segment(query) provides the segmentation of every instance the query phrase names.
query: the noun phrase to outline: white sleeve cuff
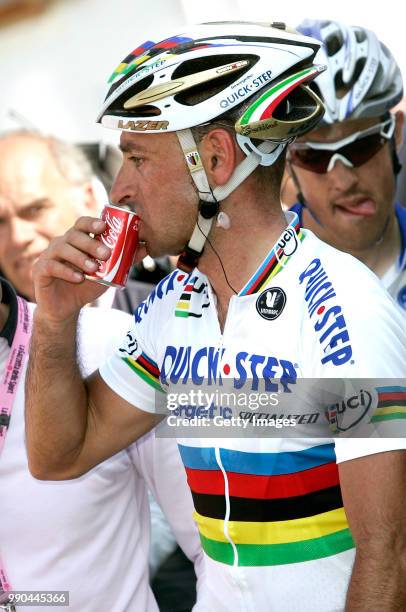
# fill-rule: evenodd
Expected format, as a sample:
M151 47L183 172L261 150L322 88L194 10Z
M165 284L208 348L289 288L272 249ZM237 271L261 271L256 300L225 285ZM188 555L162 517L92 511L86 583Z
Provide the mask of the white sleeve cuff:
M339 463L361 457L383 452L406 449L406 438L341 438L335 438L335 450L337 463Z

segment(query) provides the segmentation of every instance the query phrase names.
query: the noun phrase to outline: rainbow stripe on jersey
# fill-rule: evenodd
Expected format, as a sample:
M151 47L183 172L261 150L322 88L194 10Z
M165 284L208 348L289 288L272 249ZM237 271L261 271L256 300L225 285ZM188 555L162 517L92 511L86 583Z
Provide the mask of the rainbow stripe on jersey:
M128 357L123 359L137 375L141 377L144 381L155 389L161 391L163 391L159 381L160 375L160 371L157 364L143 352L135 359Z
M344 511L334 450L334 445L330 443L297 451L266 453L257 453L223 449L192 447L179 444L179 448L186 471L196 510L194 515L200 534L202 545L208 556L221 563L240 566L273 566L313 560L334 555L353 548L354 544Z
M279 239L273 248L268 254L263 262L256 272L240 292L239 295L242 296L253 294L259 292L267 286L272 278L278 274L282 268L286 266L291 256L285 255ZM295 231L298 241L303 242L305 235L300 227L300 222L298 217L295 213L295 217L292 223L287 227L291 228Z
M186 318L189 316L190 304L195 283L197 279L196 277L189 282L185 286L179 300L176 305L175 314L176 317L182 317Z
M371 422L377 422L401 419L406 419L406 387L398 386L392 386L388 387L378 387L376 390L378 394L378 404L371 419Z

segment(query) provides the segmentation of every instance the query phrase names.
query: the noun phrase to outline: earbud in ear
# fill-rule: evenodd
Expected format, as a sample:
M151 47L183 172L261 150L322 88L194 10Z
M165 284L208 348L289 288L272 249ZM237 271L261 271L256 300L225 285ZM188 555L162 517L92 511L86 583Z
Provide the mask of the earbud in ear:
M226 230L230 229L231 225L231 221L229 217L225 212L222 211L218 213L217 222L216 226Z

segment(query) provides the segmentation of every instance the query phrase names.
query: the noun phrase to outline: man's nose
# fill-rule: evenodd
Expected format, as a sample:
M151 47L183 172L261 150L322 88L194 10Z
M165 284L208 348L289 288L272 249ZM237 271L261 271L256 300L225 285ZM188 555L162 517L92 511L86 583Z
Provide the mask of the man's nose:
M355 186L358 181L357 172L351 163L340 155L336 155L331 159L329 169L327 176L331 187L336 190L345 191Z
M115 179L110 191L110 200L113 204L120 205L128 204L129 205L134 202L135 196L135 183L133 175L126 170L124 166L122 166Z

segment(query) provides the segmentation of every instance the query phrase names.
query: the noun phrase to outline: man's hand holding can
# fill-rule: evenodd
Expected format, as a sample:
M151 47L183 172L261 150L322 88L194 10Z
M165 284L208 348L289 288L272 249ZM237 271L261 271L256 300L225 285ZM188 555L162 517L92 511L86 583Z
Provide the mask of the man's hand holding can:
M133 212L107 204L102 213L102 218L80 217L72 228L63 235L51 241L50 246L42 253L34 267L33 275L38 309L48 320L57 323L76 315L83 306L92 302L102 295L110 285L124 287L131 266L134 260L141 260L146 254L145 245L138 245L138 217ZM99 282L87 282L88 279Z

